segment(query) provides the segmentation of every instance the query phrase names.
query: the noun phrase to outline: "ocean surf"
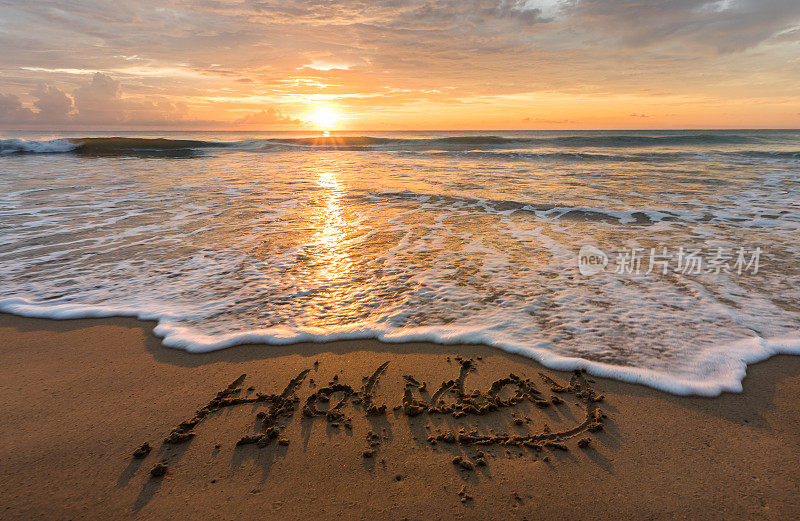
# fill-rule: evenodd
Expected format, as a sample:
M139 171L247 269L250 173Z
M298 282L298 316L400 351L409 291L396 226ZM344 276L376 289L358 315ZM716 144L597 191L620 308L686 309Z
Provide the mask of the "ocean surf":
M557 132L497 132L485 133L373 133L321 136L301 134L178 133L166 135L7 135L0 139L0 311L35 317L68 318L123 315L156 320L164 345L198 352L255 342L273 344L359 338L396 342L416 340L485 344L528 356L557 369L585 368L593 374L646 384L672 393L712 395L740 389L747 365L777 353L800 353L800 299L797 237L800 225L800 133L789 131ZM599 252L599 268L588 275L580 270L580 252L589 246Z

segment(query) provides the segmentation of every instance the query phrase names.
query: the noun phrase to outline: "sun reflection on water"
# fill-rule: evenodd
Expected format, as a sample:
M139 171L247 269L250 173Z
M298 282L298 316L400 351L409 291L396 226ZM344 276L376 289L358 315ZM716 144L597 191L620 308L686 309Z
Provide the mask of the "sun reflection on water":
M345 192L345 186L339 179L335 171L331 169L321 169L317 171L316 181L322 191L321 204L314 217L314 223L317 230L314 237L315 249L315 263L320 278L328 282L343 280L350 269L352 263L349 259L346 249L347 235L351 225L346 217L346 210L341 200Z

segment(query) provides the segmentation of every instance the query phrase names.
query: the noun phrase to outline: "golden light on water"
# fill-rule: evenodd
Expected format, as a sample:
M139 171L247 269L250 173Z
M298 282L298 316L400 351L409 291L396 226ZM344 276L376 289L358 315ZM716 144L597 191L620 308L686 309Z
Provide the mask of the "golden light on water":
M317 176L317 182L324 192L323 204L316 219L318 254L321 268L320 275L327 281L340 279L349 269L349 265L345 251L341 244L346 240L347 231L350 225L345 216L345 210L340 200L344 190L344 186L337 176L335 170L319 169Z

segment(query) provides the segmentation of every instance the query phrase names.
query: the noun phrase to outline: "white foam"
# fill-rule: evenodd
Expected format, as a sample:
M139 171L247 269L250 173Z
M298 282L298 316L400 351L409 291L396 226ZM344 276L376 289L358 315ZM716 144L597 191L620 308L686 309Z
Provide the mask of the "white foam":
M214 335L202 334L190 327L179 325L179 317L158 315L152 312L133 308L40 303L18 298L0 300L0 311L27 317L55 319L101 318L117 316L159 321L153 333L162 338L165 346L182 349L195 353L203 353L245 344L262 344L281 345L305 342L324 342L342 340L373 339L389 343L416 342L430 342L442 344L481 344L499 348L505 351L529 357L552 369L567 371L582 369L595 376L649 386L672 394L687 395L716 396L723 392L741 392L747 366L778 354L800 354L800 337L783 337L767 339L753 338L708 350L698 362L698 367L713 368L712 376L706 379L678 378L672 375L643 368L621 366L555 354L546 341L536 345L524 345L501 341L491 331L491 327L423 327L398 329L372 323L361 323L327 329L310 327L302 329L278 327Z
M17 153L63 153L75 150L80 144L68 139L57 139L38 141L33 141L18 139L0 139L0 155L5 155Z

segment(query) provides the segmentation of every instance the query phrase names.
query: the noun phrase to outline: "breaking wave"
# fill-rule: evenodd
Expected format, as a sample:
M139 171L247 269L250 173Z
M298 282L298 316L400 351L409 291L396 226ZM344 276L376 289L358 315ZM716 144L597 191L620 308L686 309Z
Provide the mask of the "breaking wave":
M36 141L37 140L6 139L0 140L0 155L18 154L57 153L74 153L90 155L116 154L130 152L154 152L185 151L213 147L221 147L230 146L230 143L204 141L198 140L180 140L160 138L99 137L89 137L85 138L67 138Z

